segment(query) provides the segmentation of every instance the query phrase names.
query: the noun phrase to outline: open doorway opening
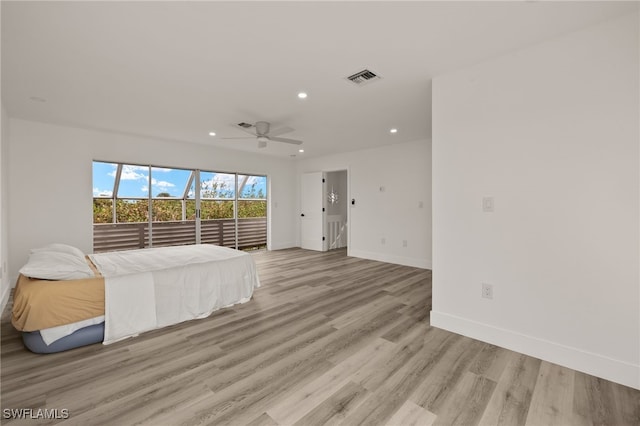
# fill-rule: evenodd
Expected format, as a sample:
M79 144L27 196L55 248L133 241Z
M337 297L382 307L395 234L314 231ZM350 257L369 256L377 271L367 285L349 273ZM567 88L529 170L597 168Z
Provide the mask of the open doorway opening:
M325 240L325 250L332 250L348 247L348 177L346 169L337 171L326 172L324 189L325 194L324 203L326 207L325 222L324 226L326 239Z

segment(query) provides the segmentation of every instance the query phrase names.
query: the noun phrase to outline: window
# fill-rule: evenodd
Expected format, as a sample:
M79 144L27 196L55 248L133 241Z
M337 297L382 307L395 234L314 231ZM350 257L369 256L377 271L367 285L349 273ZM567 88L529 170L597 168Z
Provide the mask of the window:
M184 203L185 197L189 182L192 180L193 171L189 170L151 167L151 174L152 221L156 222L179 221L187 220L187 214ZM195 213L191 219L189 220L195 220Z
M93 161L93 200L94 252L174 245L208 243L242 249L252 249L266 246L267 215L267 178L263 176L115 163Z
M235 217L235 197L236 179L235 174L231 174L211 172L200 172L201 219L231 219Z
M242 218L247 218L266 217L266 177L262 176L238 175L238 191L239 195L238 208L238 216Z
M93 218L94 223L113 223L115 218L113 208L113 200L115 177L118 164L93 162Z
M237 233L239 244L245 247L261 247L262 241L266 241L266 226L267 208L267 181L266 176L238 175L238 224Z

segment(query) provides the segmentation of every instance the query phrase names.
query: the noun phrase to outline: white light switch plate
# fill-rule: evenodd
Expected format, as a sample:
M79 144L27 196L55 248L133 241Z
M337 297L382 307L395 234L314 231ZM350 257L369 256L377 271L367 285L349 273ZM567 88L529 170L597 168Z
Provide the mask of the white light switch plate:
M483 197L482 202L482 211L485 212L494 212L494 198L492 197Z

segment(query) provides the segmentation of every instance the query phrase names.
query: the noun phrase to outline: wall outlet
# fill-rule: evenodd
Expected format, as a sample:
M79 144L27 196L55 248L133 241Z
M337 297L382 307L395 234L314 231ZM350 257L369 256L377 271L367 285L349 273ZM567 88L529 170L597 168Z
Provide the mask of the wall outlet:
M494 212L495 205L494 204L494 198L492 197L483 197L482 202L482 208L483 212Z
M484 283L482 283L482 298L491 299L493 299L493 288L492 284Z
M402 246L405 247L407 247L408 243L407 240L403 240L402 242Z

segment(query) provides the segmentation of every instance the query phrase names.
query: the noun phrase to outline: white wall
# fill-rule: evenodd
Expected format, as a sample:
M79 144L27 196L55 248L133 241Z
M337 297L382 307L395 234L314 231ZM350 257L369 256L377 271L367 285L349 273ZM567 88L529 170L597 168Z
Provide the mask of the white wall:
M8 266L8 147L9 143L8 138L9 120L3 105L2 104L0 119L0 312L2 312L9 298L10 291L12 284L10 279L10 275L7 270Z
M8 247L8 189L7 191L8 181L8 117L3 103L0 101L0 313L3 312L9 297L11 286L9 275L7 271ZM0 5L0 18L1 16L2 5ZM2 99L0 88L0 100Z
M434 269L432 325L447 329L640 389L639 198L639 72L638 18L636 14L611 21L521 51L433 79L433 141ZM482 282L494 284L494 300L480 298ZM495 212L482 213L482 197L494 196Z
M9 261L11 274L15 279L18 269L25 263L30 248L53 242L62 242L76 246L86 252L92 252L92 160L115 161L166 166L261 174L267 174L270 184L270 247L275 249L295 246L294 213L296 209L295 200L295 165L291 160L215 148L202 145L154 140L117 134L10 119L9 219L10 223L9 242L10 254Z
M424 268L431 268L431 141L421 140L396 145L329 156L302 160L298 161L298 173L322 171L348 170L350 193L348 197L356 200L355 206L349 206L349 239L348 254L352 256ZM407 247L402 246L403 239L407 241ZM384 187L384 191L380 192L380 187ZM298 202L298 217L300 208ZM297 229L299 234L299 219ZM386 241L383 245L382 238Z

